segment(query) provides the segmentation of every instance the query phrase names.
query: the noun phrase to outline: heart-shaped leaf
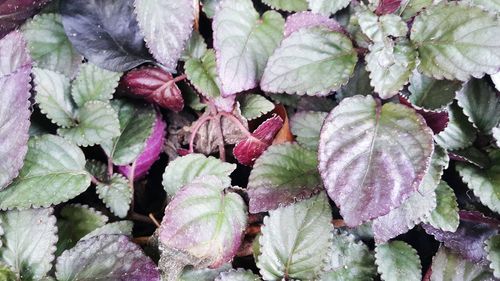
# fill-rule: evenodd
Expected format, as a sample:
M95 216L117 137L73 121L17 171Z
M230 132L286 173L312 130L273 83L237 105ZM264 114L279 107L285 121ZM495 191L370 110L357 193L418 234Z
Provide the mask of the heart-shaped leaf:
M332 218L330 206L326 194L322 193L311 198L286 207L271 211L269 215L264 220L264 225L262 229L262 234L259 239L261 250L261 254L258 258L257 265L264 280L280 280L283 278L306 280L314 280L323 266L324 257L326 256L330 242L333 227L330 222Z
M308 9L308 2L305 0L262 0L262 2L274 9L277 9L285 11L294 12L303 11Z
M120 175L115 174L110 179L109 183L104 183L96 185L96 191L99 197L113 213L117 216L121 218L125 218L129 210L132 199L133 194L131 188L129 187L127 179Z
M416 17L413 23L411 34L412 43L418 48L420 63L418 67L425 75L434 77L438 79L458 80L465 81L472 77L481 77L486 73L491 74L496 73L500 67L500 56L497 50L500 46L500 41L496 40L496 34L500 34L500 22L498 18L477 7L472 7L459 3L446 3L438 5L431 6Z
M457 81L437 80L424 75L415 70L410 78L410 84L408 89L411 94L408 99L415 107L428 110L441 110L446 109L447 106L450 105L455 97L455 93L461 88L461 83Z
M216 62L215 52L210 48L201 58L191 58L187 60L184 66L185 72L189 80L198 92L208 99L212 98L212 99L216 98L220 96L219 79L217 75Z
M294 115L292 117L290 121L291 131L296 137L297 142L303 146L310 149L317 150L319 143L319 139L320 135L321 127L328 113L323 112L307 111L301 111L303 112L298 112Z
M234 0L232 1L222 1L217 11L213 22L214 38L214 48L216 52L217 60L217 69L221 82L221 88L223 96L227 96L256 87L263 73L268 59L278 45L283 36L284 20L280 14L274 11L269 11L260 16L255 9L251 0Z
M261 83L261 88L265 91L275 93L280 93L284 92L289 94L308 95L328 95L330 91L338 89L343 84L347 82L353 71L357 61L357 55L349 38L342 34L323 26L314 26L316 27L303 28L293 33L282 41L281 45L275 50L274 54L270 57L263 75Z
M52 135L41 135L43 136L32 137L28 143L28 151L24 165L19 175L8 188L0 192L0 209L4 210L13 208L24 209L32 207L45 207L67 201L75 197L87 189L90 184L90 175L85 170L85 158L83 153L78 147L59 137Z
M256 161L250 175L247 189L250 200L249 207L251 213L256 213L263 212L282 207L301 200L306 199L318 192L323 188L319 174L317 170L317 154L313 151L303 148L296 144L285 143L280 145L274 145L268 148Z
M52 208L46 209L31 209L20 211L13 210L0 213L3 231L2 238L3 246L0 250L0 260L7 265L16 273L17 278L13 280L40 280L49 272L52 267L52 262L55 258L54 253L56 249L55 245L58 239L57 235L56 218L54 217Z
M372 97L355 96L343 100L338 106L333 109L325 121L322 130L319 147L319 170L326 188L330 196L340 208L340 212L348 226L357 226L363 222L386 214L398 206L413 193L417 190L429 166L430 158L434 149L432 132L426 125L422 117L413 110L399 104L387 103L383 105ZM349 129L349 134L345 133Z
M192 32L195 15L194 3L199 3L188 0L166 1L135 0L135 9L138 21L145 38L148 47L155 59L162 63L169 70L174 71L184 48Z
M436 228L446 231L455 232L459 225L459 219L457 199L452 188L447 185L445 181L441 181L435 190L436 194L436 200L437 202L436 207L423 221L431 225Z
M82 107L87 101L102 101L106 102L111 99L120 79L121 73L114 72L102 69L90 63L86 63L81 67L77 77L73 82L71 94L77 106Z
M445 148L449 150L454 150L466 148L472 144L476 138L476 131L472 124L468 121L467 117L456 103L448 106L449 120L448 126L441 132L435 136L436 143Z
M32 16L47 3L51 0L5 0L0 3L0 39L23 23L24 21Z
M405 242L401 241L394 241L383 244L380 244L375 247L375 253L376 263L378 267L378 271L381 275L383 281L397 281L401 280L416 281L421 281L421 265L419 257L416 250L411 246Z
M146 62L150 62L150 58L134 14L133 0L97 0L93 1L81 0L74 0L72 1L61 1L60 6L64 28L68 37L76 50L84 56L92 63L102 68L112 71L126 71Z
M64 252L57 260L56 267L56 276L58 281L95 280L151 281L159 281L160 277L158 269L152 260L143 253L139 246L131 242L128 237L121 235L100 235L81 241L73 248Z
M309 7L313 12L323 14L327 16L329 16L346 7L352 1L350 0L337 0L333 1L329 0L307 0L308 4L309 2Z
M36 16L23 27L22 31L28 43L30 53L36 64L39 68L44 68L62 73L69 77L73 77L82 61L81 55L74 49L65 33L60 15L51 13L41 14Z
M256 119L269 112L273 110L275 106L271 101L260 95L254 94L246 94L248 95L243 95L238 100L240 104L241 114L248 120Z
M23 166L23 160L27 152L28 131L30 124L30 85L31 59L26 48L26 43L21 34L17 32L12 32L0 41L0 98L3 102L0 102L0 160L0 190L9 184L18 174L19 169Z

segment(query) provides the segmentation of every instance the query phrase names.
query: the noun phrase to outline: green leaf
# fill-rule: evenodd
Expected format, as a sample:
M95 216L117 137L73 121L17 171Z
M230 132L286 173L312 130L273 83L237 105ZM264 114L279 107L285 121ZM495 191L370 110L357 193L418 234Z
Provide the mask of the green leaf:
M219 79L217 75L216 62L215 52L210 48L201 58L191 58L187 60L184 66L185 72L191 84L195 87L197 91L207 98L216 98L220 96L219 83Z
M305 199L322 190L323 186L317 168L317 152L303 148L297 144L286 143L284 144L270 146L256 161L250 174L247 190L250 199L249 208L251 213L258 213L274 209Z
M459 219L457 199L455 195L453 190L448 186L446 182L441 181L435 190L437 199L437 207L423 220L436 228L445 231L455 232L459 225Z
M263 3L271 7L271 8L290 12L295 12L304 11L308 9L308 4L307 0L262 0Z
M381 275L383 281L398 281L402 280L413 281L421 281L421 266L419 257L416 250L406 243L402 241L393 241L382 244L378 244L375 248L375 253L376 263L378 267L378 271Z
M353 72L357 61L357 54L351 43L350 39L341 33L333 31L325 27L313 27L309 28L302 28L285 38L280 46L269 59L261 83L261 88L265 91L275 93L280 93L284 92L289 94L308 95L327 95L332 91L340 88L341 85L346 83Z
M239 100L240 104L241 114L248 120L250 120L258 118L274 109L275 105L263 96L256 94L248 94L242 96Z
M214 157L201 154L190 154L171 161L164 171L162 185L170 198L174 196L181 187L197 178L201 176L214 175L221 179L224 185L228 186L231 182L230 175L236 168L237 165L224 162Z
M83 153L79 148L59 137L52 135L44 135L42 136L32 137L28 143L28 152L26 156L25 163L19 175L8 188L0 192L0 209L4 210L13 208L24 209L32 207L46 207L64 202L75 197L87 189L90 184L90 175L85 170L85 158Z
M111 99L122 73L109 71L98 67L90 63L86 63L81 66L80 71L78 75L73 83L71 92L73 99L78 106L81 107L88 101L101 101L105 102Z
M127 236L132 237L133 223L132 221L116 221L118 222L109 223L102 226L90 232L80 239L81 240L86 240L96 236L108 234L119 235L123 235Z
M499 13L500 11L500 0L462 0L462 2L470 4L475 5L491 12L495 13Z
M262 280L259 276L255 274L251 271L240 268L240 269L235 270L233 269L226 272L222 272L214 281L258 281Z
M108 141L101 145L106 153L112 160L115 165L127 165L133 162L145 148L146 142L152 133L156 118L156 114L155 111L151 105L147 104L134 103L126 100L113 100L112 105L114 109L118 114L119 126L119 135L110 142Z
M43 68L62 73L69 77L73 77L82 61L82 57L73 47L67 37L62 24L61 18L60 14L49 13L36 16L22 27L23 34L27 41L31 56L35 61L38 67Z
M485 205L495 212L500 213L500 150L494 150L489 155L492 162L492 165L486 169L481 169L472 165L463 163L457 163L456 168L463 180L479 199Z
M52 267L52 261L54 260L55 244L58 238L57 236L56 219L53 214L53 208L46 209L31 209L20 211L14 211L0 212L0 218L2 222L3 232L2 239L3 245L0 249L0 260L7 265L15 272L17 276L16 280L40 280L49 272Z
M346 7L348 6L351 1L352 0L333 0L335 1L329 0L307 0L308 4L309 2L309 7L312 11L313 12L329 16Z
M57 244L57 250L56 255L59 256L64 250L69 249L76 245L79 240L86 235L100 227L104 226L108 220L108 218L100 212L86 205L76 204L68 204L62 209L57 222L59 240Z
M442 110L452 103L456 93L461 88L461 84L459 81L437 80L424 75L417 71L413 71L408 89L411 94L408 99L411 103L413 105L419 108L430 110Z
M328 263L321 275L320 281L371 281L376 274L376 268L374 262L374 257L366 245L361 242L356 242L354 236L346 233L336 232L333 236L332 243L333 245L328 254Z
M357 95L361 95L365 96L373 93L374 90L370 83L369 73L367 71L365 66L366 66L365 62L360 61L356 65L353 76L349 80L347 84L342 86L335 94L335 99L339 102L347 97L351 97Z
M259 240L262 252L258 259L257 265L264 280L279 280L285 276L290 279L313 280L318 276L319 272L323 266L324 258L327 253L330 242L333 227L330 222L332 218L330 206L327 199L326 194L322 193L316 196L289 206L275 210L269 212L269 216L264 218L264 225L262 228L262 235Z
M403 37L407 35L408 29L407 25L398 15L392 14L383 15L379 17L371 11L365 6L360 6L357 12L358 22L364 34L366 34L368 38L375 42L383 42L386 38L390 36L395 37Z
M122 176L118 174L114 174L111 179L109 183L104 183L96 185L96 191L99 197L113 213L117 216L121 218L125 218L129 210L133 195L128 183L127 179Z
M432 281L446 281L450 280L469 281L488 281L493 280L493 275L487 268L475 263L469 262L442 245L433 259L431 268L432 272L430 279Z
M231 269L232 268L231 263L227 263L215 269L205 268L200 269L196 269L191 266L185 267L181 275L179 281L214 281L214 280L220 273Z
M49 70L38 68L34 68L33 70L35 90L36 94L35 99L39 106L42 113L46 114L49 119L56 124L62 127L70 127L75 125L74 115L76 110L70 95L70 80L62 74Z
M459 106L455 104L451 104L453 105L448 106L449 120L448 126L441 132L434 137L437 144L449 150L455 150L464 148L469 146L473 143L476 138L476 131L472 124L469 122Z
M411 37L412 42L418 50L420 62L418 67L425 75L440 79L457 80L466 81L472 76L481 77L486 73L491 74L496 73L500 67L500 41L495 38L500 32L500 23L497 17L488 13L477 7L471 7L456 2L447 4L441 4L429 7L415 18L412 28Z
M0 263L0 280L5 281L16 281L17 279L16 274L6 265L2 263Z
M117 114L109 104L101 101L89 101L82 106L77 112L76 117L78 123L75 127L65 128L59 128L57 132L66 139L80 146L89 146L106 142L115 137L120 136L120 126Z
M212 19L214 16L217 8L221 0L201 0L202 4L203 2L202 8L203 12L207 15L208 18Z
M477 79L470 79L457 94L457 100L458 104L463 110L463 112L468 118L471 123L482 132L486 134L491 134L491 130L496 127L500 120L500 98L497 93L486 81Z
M486 244L485 249L487 253L487 258L489 262L490 260L490 267L493 271L494 275L496 278L500 278L500 235L495 235L488 239L485 243Z
M379 94L381 98L386 99L396 95L407 83L416 63L416 53L405 38L397 41L388 40L385 42L376 43L370 47L370 52L366 57L367 65L367 69L370 73L371 84Z
M326 117L327 113L323 112L307 111L301 111L303 112L298 112L290 118L290 123L291 131L296 137L296 141L300 144L305 147L316 151L318 147L321 128Z
M283 38L284 20L280 14L274 11L267 11L261 17L255 9L251 0L234 0L230 1L222 1L217 11L213 22L214 40L214 47L217 57L217 68L221 83L221 89L224 96L229 95L256 87L263 74L266 63L273 52Z
M207 51L207 45L204 38L203 37L198 31L193 31L189 40L185 48L181 57L182 60L186 61L192 58L199 59L203 57Z
M406 21L407 21L416 15L422 10L427 7L432 5L436 1L432 0L402 0L401 3L399 11L397 13L401 15L402 18Z

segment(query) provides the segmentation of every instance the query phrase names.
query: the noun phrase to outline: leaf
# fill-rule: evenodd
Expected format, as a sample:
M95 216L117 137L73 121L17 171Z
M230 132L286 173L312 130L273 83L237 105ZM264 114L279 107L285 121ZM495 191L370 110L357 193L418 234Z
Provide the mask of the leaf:
M400 8L398 12L405 21L407 21L415 16L421 11L426 8L434 4L434 0L402 0L401 3Z
M376 218L373 222L372 227L376 241L385 242L401 234L405 233L419 223L435 209L437 204L436 195L436 188L440 185L440 180L444 170L448 167L449 158L445 150L440 147L436 147L431 160L431 164L420 185L417 192L412 193L400 206L392 210L386 215Z
M323 112L307 111L301 111L292 116L290 123L292 132L296 137L297 142L308 149L317 150L318 147L321 128L326 117L327 113Z
M450 157L454 160L468 163L473 164L481 168L485 168L490 166L490 160L487 153L482 150L476 148L471 146L464 149L451 151L449 153Z
M87 101L101 101L105 102L109 101L112 97L121 75L121 73L114 72L103 69L89 63L81 65L80 72L73 83L71 92L73 99L78 107L82 107Z
M449 123L447 127L441 132L435 136L436 143L445 148L449 150L455 150L465 148L469 146L473 143L476 138L476 131L470 122L469 122L459 106L457 104L453 104L448 107L449 119Z
M139 156L146 146L146 142L151 135L152 134L156 119L156 114L152 106L144 104L130 102L126 100L115 100L111 103L114 109L118 114L119 126L119 132L110 142L108 138L105 143L101 144L103 149L116 165L126 165L135 161Z
M407 83L412 71L415 67L416 53L406 39L402 39L397 41L389 41L389 43L376 43L370 47L370 52L366 57L367 65L367 69L370 73L371 84L382 99L386 99L396 95Z
M58 238L57 236L56 219L53 214L53 208L46 209L31 209L20 211L13 211L1 212L0 216L2 223L3 233L2 238L3 246L0 250L0 259L14 271L17 276L16 280L40 280L47 274L52 267L52 262L55 258L54 253L56 249L55 244Z
M192 58L201 59L207 51L207 43L206 43L204 38L203 37L198 31L194 30L191 34L190 38L187 42L183 52L180 59L186 61Z
M410 103L406 97L402 94L398 95L400 103L410 108L412 108L425 119L427 126L432 129L433 133L437 134L441 132L448 126L449 122L449 115L448 111L430 111L423 109L418 109L418 107Z
M219 79L217 75L216 63L216 59L214 50L210 49L200 58L191 58L187 60L184 66L185 72L189 80L196 90L200 93L205 97L209 99L216 98L220 96L219 84L220 84Z
M380 0L377 7L375 12L379 15L389 14L393 13L399 9L401 5L402 0Z
M455 232L459 225L459 219L457 199L454 193L453 189L451 189L445 181L441 181L436 189L437 205L435 209L424 219L424 223L425 222L431 225L435 228L442 229L440 230Z
M500 147L500 123L498 126L492 129L492 133L493 137L496 141L497 148L498 147Z
M309 12L300 12L288 16L285 23L284 36L287 37L293 33L303 28L308 28L312 27L321 26L328 28L333 31L337 31L342 33L347 34L347 33L341 24L335 20L327 16L315 13Z
M163 1L135 0L135 9L138 21L145 38L147 45L153 56L169 70L174 71L180 58L186 43L192 33L195 14L195 10L193 6L193 1L186 0L174 1ZM163 39L168 38L168 40Z
M17 176L19 171L23 165L23 161L27 150L28 132L30 125L30 83L31 59L26 49L26 43L19 32L13 32L0 40L0 98L2 102L0 102L0 160L0 190L6 186Z
M0 3L0 39L7 35L11 31L15 29L24 22L24 21L32 16L46 4L51 0L29 0L25 1L15 0L5 0Z
M370 80L368 71L366 70L366 66L364 62L357 62L353 75L349 80L347 84L342 86L336 93L335 98L338 102L347 97L351 97L357 95L362 95L364 96L372 94L374 90L370 84Z
M110 234L117 235L124 235L132 238L133 222L131 221L116 221L118 222L108 223L90 232L80 239L81 240L86 240L97 236Z
M134 280L139 281L159 281L160 277L158 269L152 260L143 253L140 247L130 241L126 236L118 235L101 235L81 241L73 248L64 252L57 260L56 267L56 276L58 281L81 280L117 280L130 281Z
M80 146L90 146L98 144L102 144L120 135L120 126L117 114L109 104L101 101L89 101L82 106L77 112L76 117L78 123L76 126L68 128L58 128L57 133L69 141Z
M245 270L241 268L236 270L233 269L226 272L222 272L214 281L260 281L261 279L260 277L249 270Z
M500 12L500 1L498 0L463 0L462 2L478 6L482 8L491 12L497 13Z
M490 260L490 267L493 271L494 275L496 278L500 278L500 235L497 235L492 237L485 242L485 249L488 253L487 258L489 262Z
M405 280L412 281L421 281L421 266L419 257L416 250L410 245L402 241L393 241L386 243L377 245L375 248L375 253L376 263L378 267L378 272L381 274L382 280L387 281Z
M63 207L58 218L57 224L59 239L57 246L56 256L58 256L65 250L74 247L81 238L93 231L105 225L108 220L108 218L100 212L86 205L74 204L68 204Z
M248 120L252 120L258 118L274 109L275 105L263 96L255 94L249 94L245 95L242 95L239 100L241 108L242 115Z
M22 209L33 207L46 207L64 202L75 197L87 189L90 184L90 175L85 170L85 158L83 153L78 147L59 137L52 135L41 135L43 136L32 137L28 143L28 152L26 156L25 163L19 175L7 189L0 192L0 209L4 210L13 208Z
M82 61L81 55L74 49L65 33L60 15L51 13L37 15L22 28L23 34L27 41L30 53L37 66L43 68L62 73L69 77L73 77Z
M328 254L328 263L323 272L320 279L322 281L339 281L344 280L348 281L361 280L372 280L376 273L376 269L374 263L374 257L366 245L361 242L356 242L354 237L355 236L340 232L334 232L332 243L333 245Z
M337 0L333 1L329 0L307 0L309 4L309 8L313 11L312 12L323 14L327 16L331 15L329 14L334 14L338 11L348 6L351 1L352 0Z
M227 96L256 87L263 74L266 63L273 52L283 37L284 20L280 14L274 11L269 11L265 13L260 17L250 0L235 0L231 1L222 1L215 15L213 23L214 37L214 48L216 52L217 60L217 69L221 82L222 95Z
M227 263L215 269L206 268L200 269L195 269L190 266L186 267L183 271L179 281L213 281L220 273L230 269L232 268L231 263Z
M441 246L433 259L431 268L432 272L429 280L436 281L454 280L469 281L483 281L492 280L493 276L487 269L479 264L472 263L462 258L445 247Z
M360 26L363 33L367 35L368 38L377 43L383 43L388 36L397 37L405 37L408 31L408 28L405 22L397 15L393 14L389 14L378 16L370 10L365 6L360 6L357 12L358 22Z
M203 2L202 9L204 13L205 13L208 18L212 19L214 16L217 8L219 4L222 0L201 0L202 4Z
M264 280L279 280L283 278L306 280L313 280L318 274L323 265L323 258L327 254L333 228L329 221L332 219L331 210L326 195L322 193L311 198L286 207L281 208L269 212L269 216L264 218L264 225L262 228L262 235L259 239L261 247L261 254L258 259L257 265Z
M17 280L16 274L6 265L2 263L0 265L0 278L2 278L2 280L9 281L13 281Z
M445 246L460 254L464 258L472 262L484 264L486 263L486 252L484 249L484 242L492 236L498 234L499 229L498 228L499 222L480 213L475 211L459 211L460 221L459 226L455 232L442 231L426 224L423 225L424 230L429 234L434 236L436 240L443 242Z
M481 169L472 165L463 163L457 163L456 168L463 180L479 199L485 205L495 212L500 213L500 151L494 149L489 155L492 162L491 166L485 169Z
M408 89L411 94L408 98L412 105L420 109L431 110L442 110L452 103L456 93L461 87L461 83L457 81L437 80L424 75L417 71L414 71L410 78L410 84Z
M301 147L297 144L286 143L284 144L270 146L256 161L250 175L247 188L249 199L249 208L251 213L256 213L268 211L294 203L308 198L322 190L323 186L317 168L317 156L315 152Z
M133 0L97 0L93 1L81 0L73 1L61 1L60 7L64 28L68 37L75 49L91 62L101 68L118 72L129 70L141 64L151 61L146 47L134 14Z
M206 156L202 154L189 154L185 156L177 158L169 163L164 172L162 184L166 192L168 197L172 198L184 185L188 184L199 177L206 176L215 176L226 186L231 184L230 174L236 169L236 165L225 162L211 156Z
M50 70L39 68L34 68L33 70L35 90L36 94L35 98L36 102L39 106L42 113L46 114L49 119L56 124L62 127L70 127L75 125L74 117L76 110L75 106L71 98L70 91L70 80L62 74Z
M159 233L159 238L166 248L173 249L194 257L213 269L231 260L240 246L247 219L245 202L238 194L224 191L227 185L216 176L205 176L196 179L179 190L166 209Z
M111 178L109 183L98 184L96 187L96 191L99 197L113 213L117 216L121 218L125 218L129 210L133 195L128 183L127 179L120 175L114 174Z
M163 120L161 114L157 113L156 120L153 129L153 131L147 140L144 148L140 155L136 159L132 165L122 166L117 167L121 173L128 178L130 177L132 171L134 171L134 178L137 179L141 178L146 175L153 164L157 161L160 156L160 154L163 150L165 141L166 131L167 124Z
M418 67L423 74L439 79L457 80L467 81L471 76L479 78L485 74L492 74L498 71L500 64L500 56L498 51L500 43L494 36L500 32L500 25L498 19L479 8L456 3L450 3L431 6L416 17L412 26L411 37L412 42L418 49L420 63Z
M397 207L415 191L423 180L424 175L427 170L434 147L432 137L432 132L425 124L423 118L410 109L398 104L388 103L382 105L372 97L355 96L344 100L330 112L324 123L320 137L319 152L319 170L329 195L339 207L346 224L351 227L359 225L365 221L387 214L393 209Z
M355 51L349 38L342 34L331 30L326 27L316 26L317 27L303 28L298 30L283 40L281 44L270 58L265 69L260 86L265 91L275 93L280 93L284 92L289 94L308 95L326 95L335 90L347 82L353 71L357 61L357 56Z
M122 80L122 84L125 88L126 91L131 97L142 98L151 103L157 104L162 107L177 112L181 111L184 106L184 101L180 90L175 83L171 74L157 67L144 67L132 70L125 75Z
M295 12L304 11L308 9L308 4L307 0L262 0L263 3L271 7L271 8L290 12Z
M463 113L468 117L470 122L483 133L487 134L491 134L491 130L500 122L500 98L497 93L486 81L477 79L470 79L457 94L457 101L459 106L463 109Z
M256 159L260 157L265 150L271 145L276 135L283 126L283 120L279 116L274 114L273 116L265 121L255 129L253 133L249 136L242 140L236 144L233 150L233 154L239 163L248 166L252 166Z

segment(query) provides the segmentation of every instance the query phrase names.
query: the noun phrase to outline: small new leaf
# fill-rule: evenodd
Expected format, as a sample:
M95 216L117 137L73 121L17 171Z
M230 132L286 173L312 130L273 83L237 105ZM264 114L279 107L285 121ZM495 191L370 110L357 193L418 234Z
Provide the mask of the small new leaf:
M191 84L195 87L197 91L205 97L209 99L214 99L220 96L219 81L217 74L216 63L216 59L214 50L210 49L200 58L191 58L187 60L184 66L185 72Z
M263 96L255 94L248 94L244 95L238 100L240 104L241 114L248 120L250 120L258 118L274 109L275 105Z
M415 249L408 244L402 241L393 241L384 244L380 244L375 247L375 253L376 263L378 267L378 271L381 275L383 281L397 281L401 280L416 281L421 281L421 266L420 259Z
M116 174L111 177L110 183L103 183L96 186L96 191L99 197L113 213L117 216L124 219L127 215L133 195L128 183L127 179L120 175Z

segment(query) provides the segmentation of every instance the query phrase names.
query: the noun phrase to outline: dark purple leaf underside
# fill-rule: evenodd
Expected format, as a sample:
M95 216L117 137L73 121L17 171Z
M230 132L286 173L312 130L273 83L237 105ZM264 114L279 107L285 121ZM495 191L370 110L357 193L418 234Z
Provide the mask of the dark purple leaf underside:
M335 20L323 15L310 12L303 12L297 13L292 15L287 18L285 25L284 34L286 38L291 34L303 28L307 28L317 26L323 26L335 31L346 33L343 27Z
M376 12L376 14L380 16L380 15L389 14L394 12L398 10L401 4L401 0L380 0L380 1L375 12Z
M449 122L449 114L446 110L440 111L427 111L422 109L418 109L412 106L412 104L403 96L399 94L399 99L402 104L408 107L415 109L425 120L427 124L432 130L434 134L438 134L446 128Z
M24 21L32 16L41 8L51 0L0 0L0 39L19 26L24 23Z

